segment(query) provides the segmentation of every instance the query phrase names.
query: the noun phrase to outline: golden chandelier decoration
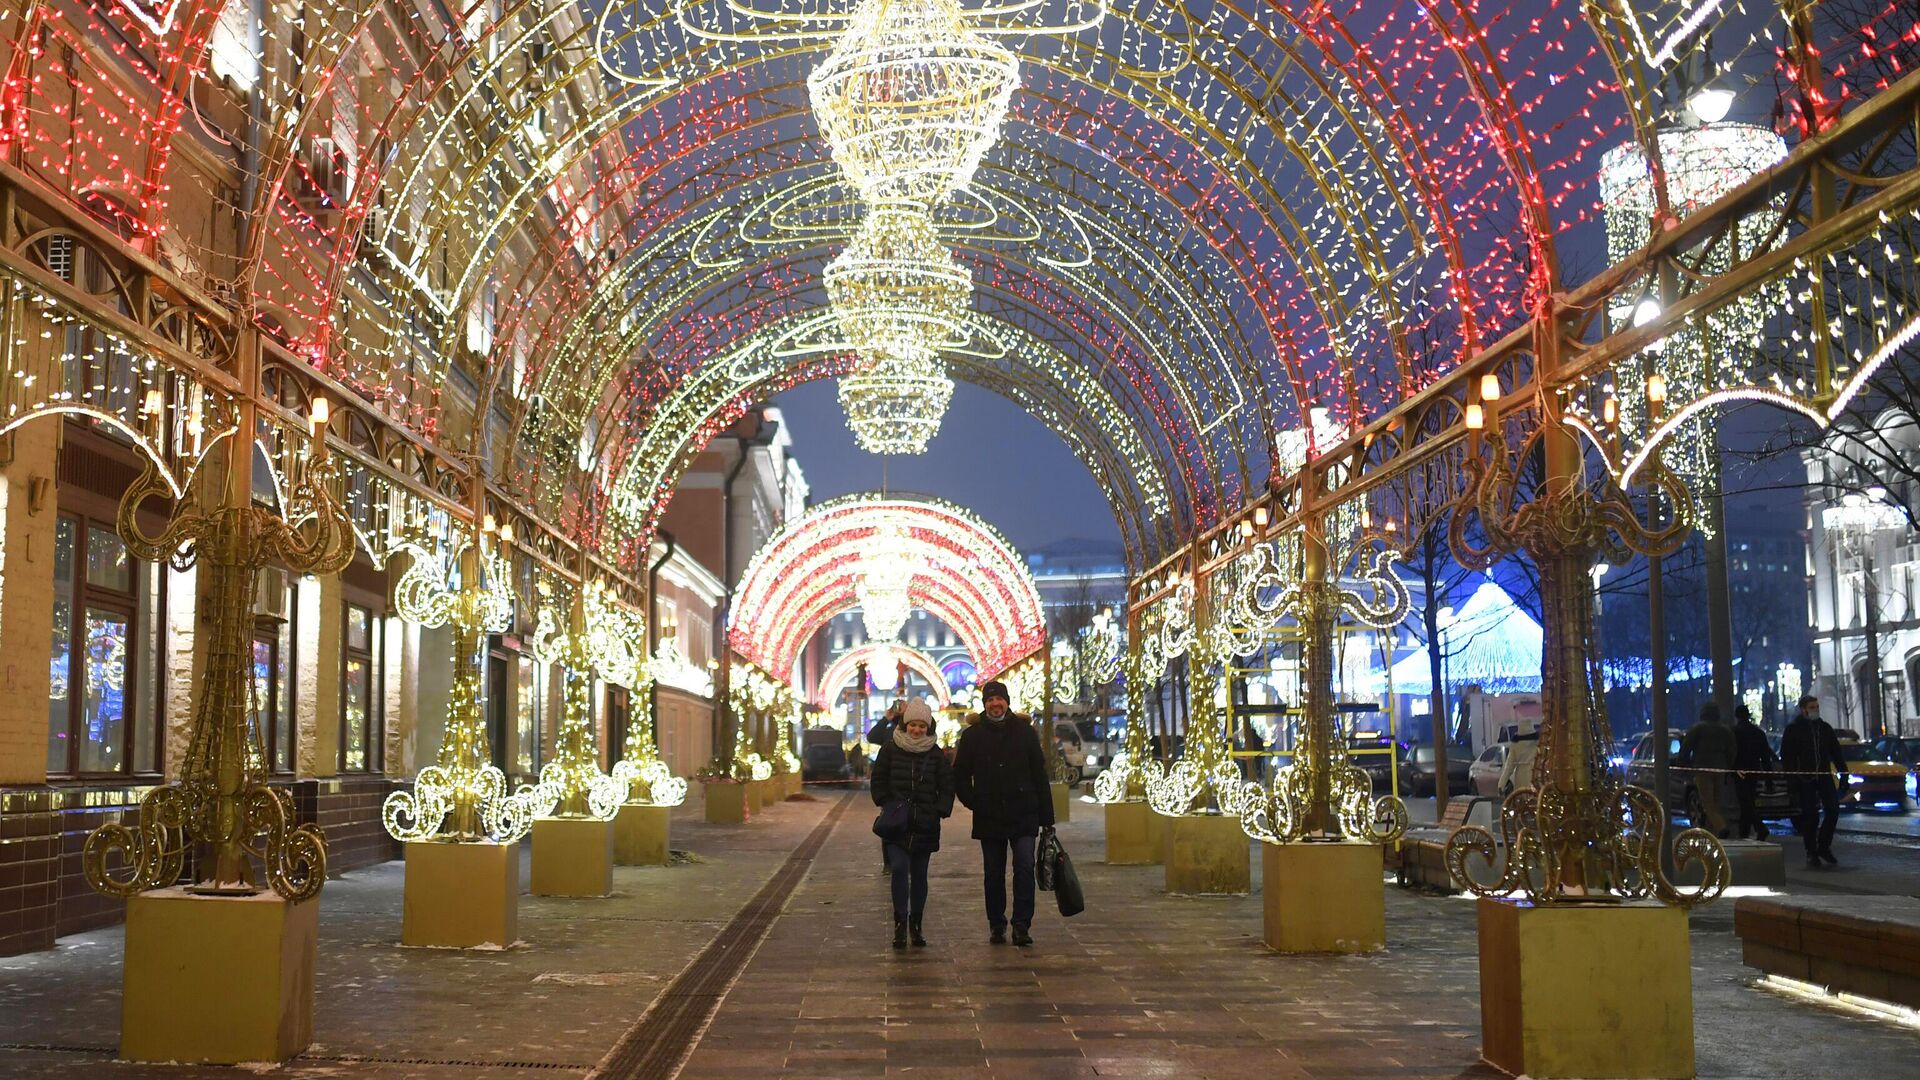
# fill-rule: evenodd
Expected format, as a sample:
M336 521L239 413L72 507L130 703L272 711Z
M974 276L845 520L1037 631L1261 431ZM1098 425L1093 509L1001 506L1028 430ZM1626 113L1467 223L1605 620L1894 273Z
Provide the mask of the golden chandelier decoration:
M828 57L806 79L812 108L837 164L868 205L910 203L930 209L969 183L983 155L996 142L1020 76L1016 54L970 25L957 0L861 0Z
M848 345L869 360L923 356L965 342L965 322L972 295L971 275L942 243L935 225L925 212L913 207L883 206L871 209L844 250L826 265L824 282L835 319Z
M307 454L289 486L281 516L253 503L250 489L252 441L236 434L254 430L252 411L244 408L237 432L229 432L228 474L213 506L204 505L198 486L177 502L166 528L155 537L140 528L137 511L148 498L172 495L153 459L119 502L116 524L121 539L140 560L199 566L205 663L180 778L143 796L134 826L111 822L89 833L83 849L83 870L92 888L120 898L174 884L183 872L189 845L199 845L198 878L187 890L204 895L251 895L262 891L253 862L264 867L265 885L290 902L312 899L325 884L325 838L313 824L297 825L288 792L266 783L266 763L253 684L252 612L256 575L276 561L295 573L335 574L347 568L354 555L354 530L333 490L340 480L325 443L328 403L315 401Z
M839 378L837 395L857 444L868 453L906 455L923 454L941 426L955 386L936 356L922 355L861 359L853 372Z

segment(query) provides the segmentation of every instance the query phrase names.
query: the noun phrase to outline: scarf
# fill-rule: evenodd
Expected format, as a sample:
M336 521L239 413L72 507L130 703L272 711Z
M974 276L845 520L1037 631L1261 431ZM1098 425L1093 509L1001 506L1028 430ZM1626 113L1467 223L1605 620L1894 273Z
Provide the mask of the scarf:
M893 741L899 749L912 753L924 753L935 748L937 744L937 738L931 733L917 738L909 734L903 724L894 730Z

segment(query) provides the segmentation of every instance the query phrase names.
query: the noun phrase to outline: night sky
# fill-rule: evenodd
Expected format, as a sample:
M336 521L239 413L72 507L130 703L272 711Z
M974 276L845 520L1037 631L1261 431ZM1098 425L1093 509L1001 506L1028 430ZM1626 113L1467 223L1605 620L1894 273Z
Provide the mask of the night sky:
M1119 534L1105 496L1062 439L1010 401L966 383L957 384L946 419L924 455L879 457L860 450L846 425L833 379L800 385L773 398L783 415L816 503L844 494L881 489L884 461L887 490L914 492L941 497L977 512L1024 553L1061 539L1086 538L1120 544Z

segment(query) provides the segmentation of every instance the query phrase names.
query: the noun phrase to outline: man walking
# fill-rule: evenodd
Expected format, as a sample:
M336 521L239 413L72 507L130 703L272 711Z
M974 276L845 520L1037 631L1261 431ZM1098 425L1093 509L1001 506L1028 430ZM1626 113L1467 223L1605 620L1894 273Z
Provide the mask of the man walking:
M1685 734L1677 763L1692 770L1692 778L1703 819L1692 824L1707 829L1720 839L1728 838L1728 830L1723 808L1724 782L1736 764L1736 742L1734 734L1722 722L1717 704L1710 701L1701 706L1698 720Z
M1758 788L1763 779L1778 768L1778 761L1762 729L1753 720L1746 704L1736 705L1735 743L1735 787L1739 808L1738 837L1745 840L1750 834L1755 840L1766 841L1770 834L1757 811Z
M1012 854L1013 902L1011 918L1014 945L1031 946L1030 928L1035 908L1035 847L1039 827L1055 824L1047 766L1041 743L1028 718L1011 712L1006 684L991 680L982 689L983 713L960 737L953 766L956 794L974 815L972 835L982 845L985 904L993 944L1005 943L1008 920L1006 886L1008 855Z
M1799 826L1810 868L1838 864L1831 850L1839 811L1839 795L1833 769L1842 760L1838 741L1831 727L1821 718L1818 699L1810 694L1800 700L1798 713L1785 729L1781 738L1780 757L1784 770L1795 786L1799 804Z

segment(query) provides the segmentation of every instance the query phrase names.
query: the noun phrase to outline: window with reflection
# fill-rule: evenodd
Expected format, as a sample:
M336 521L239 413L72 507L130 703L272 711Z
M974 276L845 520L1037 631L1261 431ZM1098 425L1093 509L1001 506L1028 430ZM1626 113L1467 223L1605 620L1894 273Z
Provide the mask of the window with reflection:
M253 684L255 713L270 773L288 776L295 771L297 743L294 688L294 628L291 620L277 620L263 617L257 620L253 642ZM283 610L292 611L290 598Z
M161 576L131 557L111 523L63 513L56 522L52 613L47 771L49 776L76 777L152 774L159 771L158 632L152 613L160 609Z
M379 729L378 660L380 645L381 620L367 607L346 601L343 606L340 768L342 772L369 772L379 769Z
M546 686L546 667L530 657L522 654L518 659L515 771L522 775L536 775L541 764L540 746L544 699Z

